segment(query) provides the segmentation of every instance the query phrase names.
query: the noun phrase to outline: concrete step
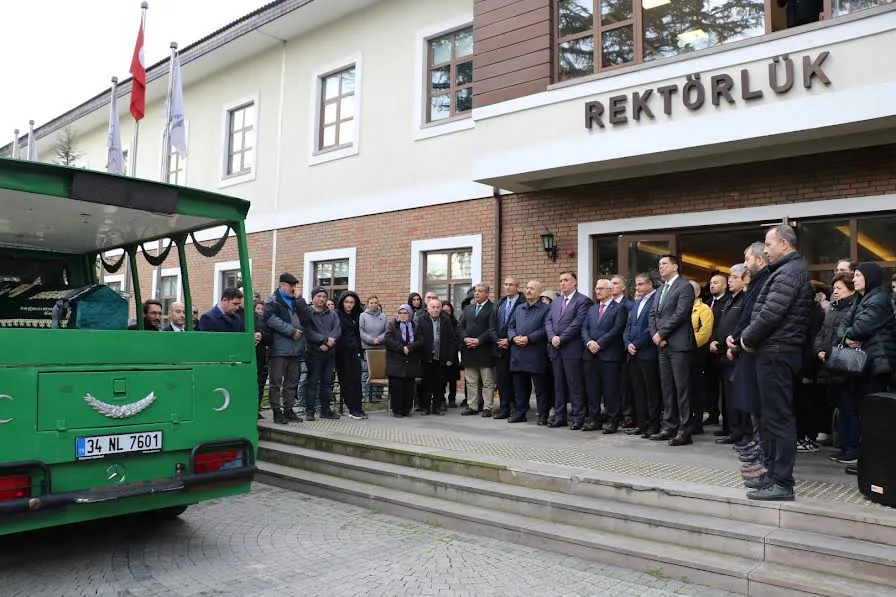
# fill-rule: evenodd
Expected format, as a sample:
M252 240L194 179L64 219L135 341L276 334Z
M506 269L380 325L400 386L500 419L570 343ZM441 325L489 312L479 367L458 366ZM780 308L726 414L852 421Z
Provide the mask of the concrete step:
M757 502L746 499L744 490L702 485L602 471L589 470L537 463L508 463L499 459L422 446L403 444L378 439L360 438L294 426L287 427L262 424L259 428L261 439L331 453L525 487L663 509L755 524L812 532L822 528L827 535L872 542L896 547L896 510L892 509L796 498L796 502L774 503Z
M258 481L356 505L427 523L552 551L580 558L643 571L657 571L664 575L743 594L749 594L749 573L761 564L757 560L715 552L684 547L561 523L544 521L513 513L498 511L353 480L260 461Z
M493 511L508 512L552 522L581 526L592 529L750 558L762 561L765 553L765 537L778 528L645 506L511 485L351 457L262 441L259 445L259 458L267 462L382 486L481 507Z
M779 529L766 536L766 561L789 566L838 575L888 586L892 588L891 594L896 595L896 548L878 544L789 529Z
M807 595L821 595L827 597L893 597L894 593L890 588L876 584L816 571L769 563L764 563L749 573L749 597L801 597Z

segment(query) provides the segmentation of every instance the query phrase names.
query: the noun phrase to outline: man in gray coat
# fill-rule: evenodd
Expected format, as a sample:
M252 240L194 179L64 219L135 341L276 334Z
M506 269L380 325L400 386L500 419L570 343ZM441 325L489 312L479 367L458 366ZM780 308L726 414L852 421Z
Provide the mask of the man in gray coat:
M659 365L663 399L663 429L649 438L655 441L669 441L670 446L692 444L691 433L692 428L690 387L691 364L697 345L691 318L695 297L694 289L679 273L679 259L673 255L664 255L659 260L658 269L664 284L656 291L659 295L649 315L649 329L654 343L659 349Z
M264 302L263 318L271 333L272 339L270 349L269 375L270 383L269 398L275 423L287 424L291 421L301 422L302 420L293 410L296 400L300 371L299 359L305 348L304 334L300 315L307 306L303 298L296 299L294 295L298 281L291 273L282 273L279 278L279 287Z

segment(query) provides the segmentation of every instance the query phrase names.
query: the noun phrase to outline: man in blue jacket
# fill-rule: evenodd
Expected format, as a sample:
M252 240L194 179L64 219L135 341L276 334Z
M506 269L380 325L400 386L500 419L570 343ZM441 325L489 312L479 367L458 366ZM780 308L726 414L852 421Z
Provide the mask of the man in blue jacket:
M199 318L199 331L210 332L245 332L245 323L238 313L243 303L243 292L236 287L228 287L223 290L219 303Z
M660 352L652 340L649 327L649 314L653 308L659 282L654 275L644 272L635 277L636 290L641 297L632 307L623 336L623 341L627 352L632 358L630 365L632 376L637 427L630 432L639 435L644 439L648 439L653 435L660 432L660 420L662 408L662 394L658 360Z
M536 280L532 280L527 283L524 294L525 302L514 310L507 333L510 344L510 369L515 391L514 412L508 422L513 423L525 422L533 385L536 393L537 425L546 426L553 401L552 390L547 372L550 365L547 352L547 335L545 329L545 321L550 310L550 306L541 302L542 284Z

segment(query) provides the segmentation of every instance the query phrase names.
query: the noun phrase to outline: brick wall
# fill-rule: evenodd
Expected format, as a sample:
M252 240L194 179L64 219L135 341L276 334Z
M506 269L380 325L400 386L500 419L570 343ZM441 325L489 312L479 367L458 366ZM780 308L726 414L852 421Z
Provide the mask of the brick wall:
M693 212L896 193L896 145L875 147L649 177L507 196L502 198L502 273L523 279L535 277L543 281L546 287L556 289L559 273L566 269L576 270L578 254L569 258L567 251L577 249L577 223L685 212ZM560 250L557 262L552 264L541 247L540 236L547 226L555 235L555 241Z

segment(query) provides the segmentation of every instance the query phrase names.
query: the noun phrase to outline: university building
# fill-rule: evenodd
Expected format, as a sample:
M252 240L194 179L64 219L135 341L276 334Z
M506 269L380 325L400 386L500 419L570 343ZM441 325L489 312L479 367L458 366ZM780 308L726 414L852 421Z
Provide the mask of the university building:
M801 249L819 283L828 283L835 261L846 256L896 269L896 63L896 5L880 0L818 0L818 14L805 15L774 0L284 0L271 3L184 49L181 54L189 150L188 159L172 159L169 181L237 196L252 201L248 224L254 288L265 295L287 269L300 278L305 295L315 285L379 295L390 313L413 291L434 290L458 303L473 282L497 283L501 277L538 278L554 289L561 270L575 269L586 293L598 274L652 270L660 253L680 253L685 275L706 281L710 272L741 261L744 247L763 236L765 226L784 221L797 227ZM75 132L83 167L105 170L109 99L107 90L37 129L43 162L66 126ZM148 69L147 116L141 125L137 175L159 178L162 108L167 82L167 60ZM236 245L230 241L213 261L189 254L194 301L207 306L236 278ZM180 293L175 249L162 267L162 295L173 301ZM154 269L141 261L142 289L153 289ZM119 112L126 115L130 84L120 84ZM122 139L131 139L132 121L122 118Z

